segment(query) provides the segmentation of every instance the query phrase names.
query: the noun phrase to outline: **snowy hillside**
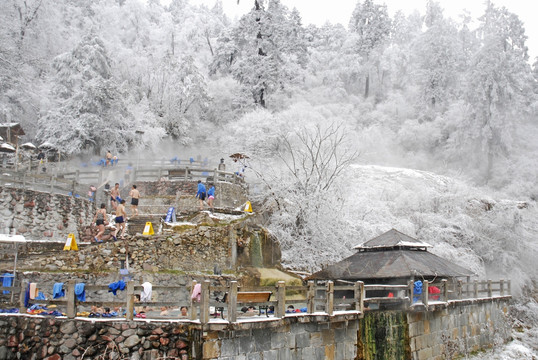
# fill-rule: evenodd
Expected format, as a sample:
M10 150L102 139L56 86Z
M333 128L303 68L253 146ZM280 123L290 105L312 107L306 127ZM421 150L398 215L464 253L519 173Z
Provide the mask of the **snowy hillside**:
M346 257L353 253L352 247L370 239L392 228L396 229L433 245L432 252L472 270L483 278L512 278L514 292L538 278L538 270L534 264L538 250L538 213L536 204L506 198L489 190L471 187L460 181L431 173L400 168L352 165L345 177L345 183L339 185L346 195L340 216L347 224L340 237L342 243L329 246L320 243L315 245L324 249L324 258L318 265L332 259ZM298 255L303 253L299 248L302 244L286 247L283 256L287 264L294 264Z

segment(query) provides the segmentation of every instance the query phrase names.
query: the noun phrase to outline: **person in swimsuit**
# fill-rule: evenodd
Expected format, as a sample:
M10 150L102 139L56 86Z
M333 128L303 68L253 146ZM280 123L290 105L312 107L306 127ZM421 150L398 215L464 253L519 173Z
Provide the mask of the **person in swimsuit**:
M116 222L116 229L113 236L115 240L117 238L116 237L121 230L120 238L124 239L125 227L125 220L126 216L125 207L125 200L121 200L119 205L117 206L116 211L115 224Z
M210 188L207 193L208 199L207 201L211 211L213 211L214 206L213 204L215 197L215 188L213 184L210 184Z
M107 215L106 212L106 206L103 202L100 207L101 208L96 211L93 221L96 225L98 228L98 234L94 237L94 241L98 243L99 243L103 242L101 238L104 233L105 229L105 220Z
M138 214L138 207L140 194L138 190L136 185L132 185L132 188L128 195L132 197L131 204L131 216L139 215Z
M114 210L117 208L120 197L119 183L115 183L115 185L113 189L111 189L110 194L111 200L110 198L111 205Z

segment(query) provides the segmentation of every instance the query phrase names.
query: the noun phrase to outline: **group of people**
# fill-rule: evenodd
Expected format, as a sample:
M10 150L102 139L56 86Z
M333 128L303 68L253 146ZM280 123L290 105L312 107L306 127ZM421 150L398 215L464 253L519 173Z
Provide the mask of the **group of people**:
M201 212L204 208L204 202L207 197L207 203L211 211L214 209L214 205L213 205L215 197L215 188L213 184L209 184L209 190L206 191L206 187L205 186L201 181L202 180L198 180L198 185L197 192L195 196L199 201L199 207Z
M112 235L112 237L116 242L118 233L120 237L123 240L126 229L125 224L127 217L125 206L126 201L120 197L119 183L116 183L114 187L110 191L110 198L111 206L115 214L114 220L115 224L115 229ZM93 221L98 228L98 232L94 239L95 242L102 243L102 237L105 231L105 226L108 225L108 218L106 208L106 204L102 203L100 207L96 212ZM133 184L129 194L131 198L131 216L135 216L138 215L138 208L140 193L136 185Z

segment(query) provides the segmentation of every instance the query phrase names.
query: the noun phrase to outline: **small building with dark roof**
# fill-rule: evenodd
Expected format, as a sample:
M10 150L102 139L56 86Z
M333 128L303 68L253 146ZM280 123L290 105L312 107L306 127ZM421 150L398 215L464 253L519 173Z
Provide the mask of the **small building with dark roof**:
M26 134L19 123L0 123L0 137L2 137L6 143L12 144L16 147L18 143L18 138Z
M438 256L427 251L431 245L413 238L394 229L392 229L380 235L355 247L358 252L309 276L306 280L331 280L335 281L342 280L351 282L362 281L367 284L407 284L409 280L437 280L471 276L473 272Z

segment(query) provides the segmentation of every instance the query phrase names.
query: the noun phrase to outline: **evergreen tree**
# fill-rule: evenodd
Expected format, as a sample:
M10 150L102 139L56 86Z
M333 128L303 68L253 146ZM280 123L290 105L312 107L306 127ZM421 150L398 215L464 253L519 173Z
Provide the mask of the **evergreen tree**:
M123 100L124 96L119 90L111 72L110 59L101 39L92 34L85 37L72 51L58 56L54 61L53 66L54 70L52 95L54 100L50 110L39 121L39 128L38 137L43 141L47 141L53 144L65 154L75 154L85 150L92 149L98 153L104 148L122 152L126 150L135 138L134 118L125 105Z
M352 14L349 24L349 30L355 35L353 51L361 57L361 61L364 67L364 74L365 78L364 87L364 97L367 98L370 93L371 70L378 64L378 56L373 56L374 52L382 53L382 47L390 34L391 22L386 5L380 5L374 4L372 0L365 0L364 3L358 2Z

